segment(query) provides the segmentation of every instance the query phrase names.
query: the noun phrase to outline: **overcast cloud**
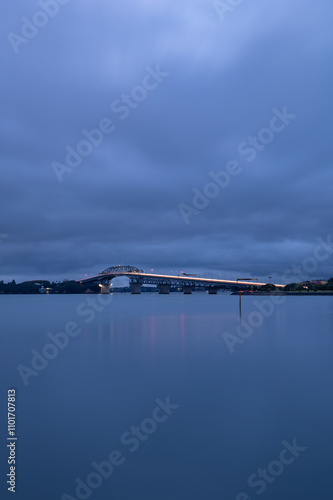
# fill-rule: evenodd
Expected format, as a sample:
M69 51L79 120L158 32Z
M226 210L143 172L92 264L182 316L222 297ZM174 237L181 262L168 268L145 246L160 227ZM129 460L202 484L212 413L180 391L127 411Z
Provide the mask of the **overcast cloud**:
M0 255L1 279L79 278L119 263L134 265L147 270L218 272L227 278L251 276L280 279L285 271L313 254L319 236L325 240L332 234L332 150L333 110L332 93L333 3L328 0L279 0L246 0L220 17L211 0L125 0L121 2L85 0L21 1L4 3L0 24L2 66L1 91L1 234ZM212 179L209 172L223 172L231 160L239 165L239 172L210 199L192 200ZM66 155L87 137L81 132L98 128L102 120L108 131L96 136L87 156L80 154L66 164ZM308 274L314 277L333 277L333 255ZM244 144L259 133L264 140L257 147ZM277 112L293 117L273 121L275 130L266 132ZM42 25L36 29L25 20Z

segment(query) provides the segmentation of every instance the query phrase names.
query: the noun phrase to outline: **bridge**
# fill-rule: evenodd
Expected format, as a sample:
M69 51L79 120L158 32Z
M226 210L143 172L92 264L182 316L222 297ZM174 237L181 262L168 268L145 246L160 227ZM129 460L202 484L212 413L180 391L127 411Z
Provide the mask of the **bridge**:
M169 294L171 287L181 287L185 294L190 294L193 288L198 288L207 289L210 294L216 294L218 289L231 290L244 290L254 286L259 288L267 285L267 283L260 283L255 280L227 280L204 278L197 277L196 275L183 273L176 275L167 275L147 273L133 266L120 266L109 267L96 276L91 277L78 280L79 283L86 283L99 284L101 288L101 293L110 293L110 283L114 278L122 276L129 278L130 285L132 294L141 294L141 285L158 285L160 294ZM285 285L275 284L275 287L283 289Z

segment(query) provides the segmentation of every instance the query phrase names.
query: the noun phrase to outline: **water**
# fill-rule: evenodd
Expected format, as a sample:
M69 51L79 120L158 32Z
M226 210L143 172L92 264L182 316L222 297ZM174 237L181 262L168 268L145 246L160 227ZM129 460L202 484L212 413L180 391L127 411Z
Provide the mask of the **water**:
M17 500L90 498L96 500L197 500L298 499L307 500L331 498L332 440L333 405L332 400L333 362L333 297L289 297L282 305L273 305L267 297L261 297L255 306L253 297L242 297L242 318L260 326L242 326L243 337L228 337L229 347L226 342L226 333L237 335L239 316L237 296L200 294L159 296L154 294L131 295L120 294L109 297L77 295L19 296L1 296L1 364L2 398L1 499L6 497L5 475L8 471L6 443L6 407L7 389L14 387L17 392ZM63 349L45 345L53 343L47 335L62 332L66 326L72 337L60 336ZM33 349L52 358L32 367ZM77 477L86 485L88 475L90 487L85 486L75 492ZM283 451L295 441L299 451ZM258 469L268 468L267 475L260 479ZM87 305L87 300L98 299L104 304ZM95 468L105 461L103 474ZM135 437L135 426L143 426ZM264 305L265 316L257 311ZM171 408L162 408L169 400Z

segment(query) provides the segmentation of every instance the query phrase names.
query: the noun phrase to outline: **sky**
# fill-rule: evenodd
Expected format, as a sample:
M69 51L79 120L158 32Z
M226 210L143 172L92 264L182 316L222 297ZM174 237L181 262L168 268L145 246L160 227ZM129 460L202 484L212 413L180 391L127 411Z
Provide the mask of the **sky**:
M218 1L204 0L99 0L22 0L4 3L0 22L1 80L1 168L0 279L20 281L34 279L78 279L117 264L131 264L147 271L170 272L187 271L230 278L249 277L286 282L333 277L332 166L333 95L332 91L333 5L331 0L258 0L254 2L235 0Z

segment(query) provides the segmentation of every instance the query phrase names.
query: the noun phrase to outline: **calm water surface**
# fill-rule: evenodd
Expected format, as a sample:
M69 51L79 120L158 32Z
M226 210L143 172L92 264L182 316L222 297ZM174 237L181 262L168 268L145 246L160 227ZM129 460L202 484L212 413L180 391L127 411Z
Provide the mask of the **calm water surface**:
M1 498L10 497L5 484L7 471L6 430L7 388L15 387L17 396L17 500L37 500L85 498L96 500L243 500L260 498L270 500L312 500L332 498L333 354L333 297L289 297L283 305L267 304L268 297L257 299L268 315L264 319L253 297L242 297L243 338L237 336L239 325L238 296L201 294L160 296L153 294L132 295L120 294L98 299L104 303L87 304L87 300L96 300L99 296L1 296L1 365L2 403ZM62 333L66 327L71 336L58 335L58 348L48 335ZM249 314L253 326L246 327ZM296 449L288 450L296 440ZM49 359L37 356L43 352Z

